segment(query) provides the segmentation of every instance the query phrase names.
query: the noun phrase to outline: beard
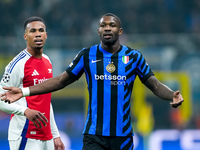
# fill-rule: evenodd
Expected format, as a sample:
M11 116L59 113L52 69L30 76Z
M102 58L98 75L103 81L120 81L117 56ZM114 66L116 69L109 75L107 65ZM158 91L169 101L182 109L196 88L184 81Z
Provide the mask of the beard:
M104 38L100 40L102 40L102 44L103 43L109 47L114 45L115 44L117 40L115 39L116 40L110 39L106 39Z

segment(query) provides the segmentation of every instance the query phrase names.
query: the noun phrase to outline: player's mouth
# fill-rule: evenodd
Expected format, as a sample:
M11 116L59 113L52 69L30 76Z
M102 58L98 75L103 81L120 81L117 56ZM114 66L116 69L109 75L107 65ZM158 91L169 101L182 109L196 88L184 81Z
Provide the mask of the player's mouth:
M38 45L42 44L42 41L44 40L35 40L34 42Z
M112 38L112 34L103 34L104 39L108 39Z

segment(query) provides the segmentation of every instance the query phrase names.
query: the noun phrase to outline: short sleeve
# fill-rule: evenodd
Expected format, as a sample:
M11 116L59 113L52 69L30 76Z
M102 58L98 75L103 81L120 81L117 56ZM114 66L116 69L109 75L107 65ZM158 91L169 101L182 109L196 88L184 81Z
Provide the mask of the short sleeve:
M141 53L138 51L138 61L136 71L139 77L143 84L150 76L154 75L154 74L147 62Z

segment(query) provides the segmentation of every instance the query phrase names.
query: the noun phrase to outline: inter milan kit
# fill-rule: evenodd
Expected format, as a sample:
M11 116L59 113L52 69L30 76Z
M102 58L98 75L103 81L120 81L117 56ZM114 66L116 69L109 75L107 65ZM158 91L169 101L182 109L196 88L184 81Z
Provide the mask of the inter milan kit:
M118 143L113 143L113 146L117 145L122 150L131 149L133 146L133 140L132 138L133 134L131 121L130 106L130 99L135 79L137 75L143 83L151 76L154 75L149 66L140 52L123 45L121 47L114 55L101 48L101 45L94 45L89 48L85 48L79 52L67 69L67 72L73 80L78 80L84 72L85 73L88 86L89 96L89 102L87 115L85 127L83 133L85 135L83 140L87 143L87 138L91 139L95 135L97 135L93 138L100 137L100 139L97 138L96 141L104 142L101 137L109 138L114 137L121 139ZM105 142L105 143L101 145L108 145L111 143Z

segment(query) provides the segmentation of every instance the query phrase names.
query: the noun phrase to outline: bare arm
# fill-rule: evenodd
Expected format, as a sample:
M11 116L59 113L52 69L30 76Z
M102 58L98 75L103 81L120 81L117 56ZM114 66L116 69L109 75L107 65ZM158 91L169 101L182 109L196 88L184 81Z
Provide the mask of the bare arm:
M145 83L145 86L149 88L155 95L163 99L167 100L171 100L173 99L173 95L174 91L173 91L168 87L159 81L155 76L150 76L152 77L149 77Z
M40 84L33 86L29 87L30 89L30 96L35 95L43 94L53 92L59 90L72 83L74 81L71 81L67 72L65 70L63 73L58 76L57 76L46 81Z
M59 90L72 83L74 81L72 80L71 80L67 72L63 72L62 74L58 76L45 81L43 83L33 86L29 87L30 93L29 95L31 96L34 95L38 95L48 93ZM3 87L3 89L8 90L8 91L0 95L1 100L5 101L6 102L11 103L16 101L22 97L23 97L23 94L21 89L20 88L12 87Z
M184 101L182 96L179 91L173 91L168 87L159 81L155 76L150 76L152 77L149 77L145 83L146 87L147 87L157 96L165 100L173 101L170 104L171 106L176 108L177 107L182 104L183 100Z

